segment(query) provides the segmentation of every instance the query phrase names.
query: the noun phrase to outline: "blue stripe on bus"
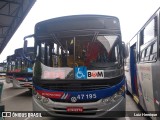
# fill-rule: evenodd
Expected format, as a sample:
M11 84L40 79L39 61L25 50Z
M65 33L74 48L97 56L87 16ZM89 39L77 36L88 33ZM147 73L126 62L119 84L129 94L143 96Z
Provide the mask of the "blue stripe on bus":
M84 96L96 94L96 98L91 98L94 99L100 99L112 96L114 94L118 91L119 91L121 87L125 84L125 80L123 79L120 83L116 85L109 88L102 89L98 90L88 91L73 91L75 92L71 91L69 91L65 92L67 91L63 91L51 90L45 89L39 86L34 86L35 88L35 90L47 92L63 92L63 94L66 94L70 96L69 99L72 97L77 97L78 95L82 96L80 95L84 95ZM83 99L84 100L88 100L85 96Z
M135 62L136 64L134 52L134 47L133 45L130 49L130 68L131 74L130 72L131 76L131 83L132 93L137 95L136 90L136 81L137 83L136 78L136 71Z

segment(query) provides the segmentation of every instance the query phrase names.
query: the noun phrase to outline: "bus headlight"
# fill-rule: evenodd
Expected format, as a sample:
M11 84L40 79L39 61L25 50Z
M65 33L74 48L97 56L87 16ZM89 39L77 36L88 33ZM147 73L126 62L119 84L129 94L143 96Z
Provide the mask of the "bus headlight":
M109 97L102 99L103 104L104 103L108 103L107 104L111 102L111 97Z
M112 102L114 102L120 98L121 98L124 93L125 89L125 86L123 85L118 92L117 92L110 97L109 97L102 99L102 102L106 104L108 104Z
M116 92L112 97L112 100L113 102L117 100L122 97L122 95L118 95Z
M39 94L37 94L36 98L39 100L43 99L41 98L43 97Z
M125 86L123 85L117 93L119 95L123 95L125 91Z
M35 97L38 101L45 103L48 103L49 102L49 98L44 97L37 93L36 92Z
M49 98L45 98L45 96L43 99L43 103L48 103L49 102Z

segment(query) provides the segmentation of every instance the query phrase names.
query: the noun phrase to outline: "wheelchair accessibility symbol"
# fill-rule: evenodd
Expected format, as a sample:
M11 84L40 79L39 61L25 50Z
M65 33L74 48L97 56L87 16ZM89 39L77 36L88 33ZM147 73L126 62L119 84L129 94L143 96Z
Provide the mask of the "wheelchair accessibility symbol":
M80 66L82 67L75 67L75 78L78 79L87 79L87 68L84 66Z

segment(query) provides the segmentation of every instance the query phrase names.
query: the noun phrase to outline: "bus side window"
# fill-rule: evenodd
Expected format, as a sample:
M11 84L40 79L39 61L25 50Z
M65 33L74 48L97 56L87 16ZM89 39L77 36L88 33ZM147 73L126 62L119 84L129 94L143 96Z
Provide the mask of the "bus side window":
M158 60L157 59L157 42L155 42L155 43L151 45L151 50L150 61Z
M143 38L144 42L143 40L144 44L148 42L157 36L157 26L156 28L157 21L157 17L156 17L151 21L150 22L144 29L143 34L144 35Z
M140 61L143 62L144 60L145 55L146 53L146 49L144 49L141 53L141 57Z
M151 46L149 46L146 50L146 54L144 60L145 61L149 61L150 54Z

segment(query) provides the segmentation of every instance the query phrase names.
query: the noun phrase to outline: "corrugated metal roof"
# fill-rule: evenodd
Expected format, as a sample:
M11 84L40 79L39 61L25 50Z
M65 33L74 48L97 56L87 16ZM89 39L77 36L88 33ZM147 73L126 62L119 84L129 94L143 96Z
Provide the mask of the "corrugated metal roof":
M25 17L28 13L35 2L37 0L0 0L0 53L1 53L13 35L24 19Z

